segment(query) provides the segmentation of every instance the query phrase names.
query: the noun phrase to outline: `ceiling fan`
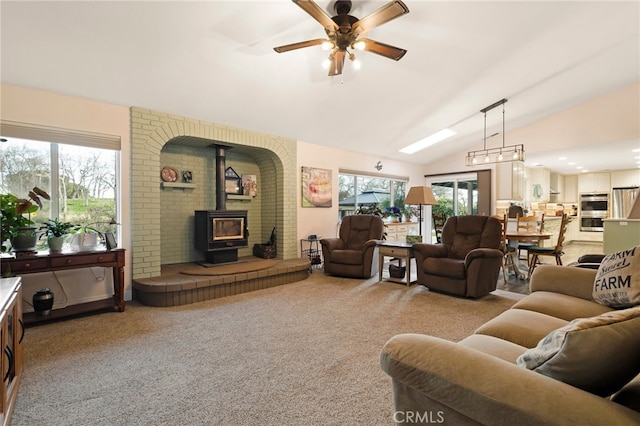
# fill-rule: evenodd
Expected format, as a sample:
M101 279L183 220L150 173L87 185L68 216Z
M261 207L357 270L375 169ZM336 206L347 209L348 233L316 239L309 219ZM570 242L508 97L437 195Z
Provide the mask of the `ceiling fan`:
M360 20L349 14L352 4L351 0L337 0L333 6L338 15L331 17L312 0L291 0L310 15L323 26L327 35L327 39L319 38L281 46L273 48L276 52L281 53L301 48L320 45L332 49L329 59L329 76L341 75L346 56L354 62L355 54L347 49L359 49L367 51L398 61L405 55L407 51L393 46L362 37L370 30L409 12L408 7L400 0L391 1Z

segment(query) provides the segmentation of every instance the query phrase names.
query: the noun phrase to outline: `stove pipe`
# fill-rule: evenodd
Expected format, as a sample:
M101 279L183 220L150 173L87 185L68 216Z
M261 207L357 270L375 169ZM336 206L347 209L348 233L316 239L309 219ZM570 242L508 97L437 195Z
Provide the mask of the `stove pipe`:
M222 145L215 145L216 153L216 210L226 210L225 176L226 166L226 147Z

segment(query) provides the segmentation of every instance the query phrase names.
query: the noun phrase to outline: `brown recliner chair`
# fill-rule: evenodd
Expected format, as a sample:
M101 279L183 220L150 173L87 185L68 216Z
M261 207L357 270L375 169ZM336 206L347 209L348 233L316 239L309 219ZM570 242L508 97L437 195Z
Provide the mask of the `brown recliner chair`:
M339 232L339 238L326 238L320 240L324 261L324 271L329 274L346 277L357 278L369 278L373 275L377 265L377 256L374 256L378 243L382 240L384 232L384 223L380 217L373 215L351 215L344 218L341 224Z
M501 239L502 230L500 221L493 217L481 216L454 216L447 219L442 234L442 244L414 244L413 247L417 266L417 282L427 287L431 290L440 291L456 295L475 298L483 296L496 289L498 276L502 263L503 252L499 250Z

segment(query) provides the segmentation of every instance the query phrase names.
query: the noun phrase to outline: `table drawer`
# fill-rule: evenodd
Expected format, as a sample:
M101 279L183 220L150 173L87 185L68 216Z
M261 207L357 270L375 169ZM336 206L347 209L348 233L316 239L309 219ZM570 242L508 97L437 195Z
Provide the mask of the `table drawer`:
M47 259L41 259L33 258L35 259L23 260L15 260L8 262L3 261L3 272L5 272L5 269L8 269L6 263L10 264L10 269L12 273L28 272L34 270L46 269L48 265Z
M380 247L379 248L379 253L384 256L398 256L405 257L411 254L411 249L409 248L393 247L386 247L382 246Z
M51 259L51 267L60 267L82 265L86 265L90 266L96 264L102 264L106 262L116 262L117 254L110 252L108 253L94 253L83 255L79 255L71 257L59 257ZM105 265L97 265L101 267Z

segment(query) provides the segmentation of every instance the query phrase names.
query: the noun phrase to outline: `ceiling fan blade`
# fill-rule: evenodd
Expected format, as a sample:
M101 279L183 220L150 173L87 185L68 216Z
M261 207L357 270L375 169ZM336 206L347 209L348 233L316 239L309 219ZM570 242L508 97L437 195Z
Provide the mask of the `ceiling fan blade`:
M314 1L310 0L291 0L296 4L305 11L313 18L317 21L329 32L335 32L338 28L337 24L333 21L329 15L317 5Z
M356 37L367 32L373 28L381 25L407 13L410 13L408 8L401 0L395 0L386 4L353 24L353 32Z
M337 50L334 55L334 57L331 62L328 75L330 76L334 76L342 74L342 72L346 55L346 51Z
M364 42L364 46L363 50L367 51L398 61L406 54L407 50L399 48L386 44L369 39L365 38L358 40Z
M308 47L320 45L327 40L325 39L314 39L290 44L276 47L274 47L274 50L279 53L287 52L293 50Z

